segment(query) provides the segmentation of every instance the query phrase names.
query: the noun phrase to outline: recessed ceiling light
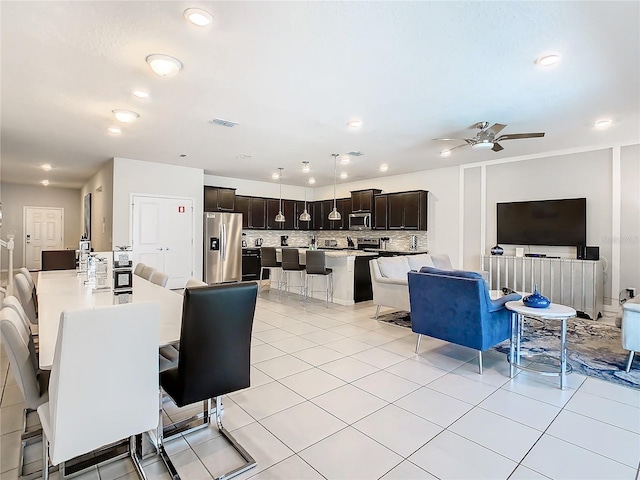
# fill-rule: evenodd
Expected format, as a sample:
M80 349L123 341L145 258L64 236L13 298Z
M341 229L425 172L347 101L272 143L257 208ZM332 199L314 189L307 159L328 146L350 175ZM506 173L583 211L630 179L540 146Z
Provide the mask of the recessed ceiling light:
M149 97L149 93L143 90L133 90L132 89L131 94L139 98L147 98Z
M451 155L451 151L448 149L446 149L440 152L440 156L445 157L447 157Z
M49 181L45 179L46 180L42 180L41 183L44 186L48 186L50 182Z
M340 177L342 179L346 179L348 177L347 172L341 172Z
M608 127L612 124L612 120L610 119L603 119L596 121L594 124L596 128L600 129L604 129Z
M352 128L357 128L361 127L363 121L354 119L348 122L347 125Z
M184 11L184 17L192 23L197 26L205 26L212 22L213 18L211 14L203 9L195 8L189 8Z
M273 177L271 178L275 180L279 179L279 174L277 173L273 173L271 177Z
M155 73L161 76L172 76L178 73L183 67L181 62L177 58L162 54L153 54L146 57L146 61Z
M550 66L556 64L560 62L560 56L556 54L549 54L551 55L547 55L540 57L538 57L535 62L537 64L543 66Z
M350 163L350 157L348 155L344 155L343 157L342 155L341 162L344 166L345 165Z
M315 184L316 181L315 178L312 177L308 179L308 183L311 184Z
M384 172L388 170L388 165L386 164L382 164L381 166L380 164L379 170L382 172Z
M108 127L107 129L109 133L113 135L117 135L121 134L121 129L118 127Z
M114 110L111 110L117 120L124 123L131 123L135 121L140 115L136 112L125 110L118 109Z
M50 164L43 164L42 166L41 164L41 168L45 171L50 171L52 168Z

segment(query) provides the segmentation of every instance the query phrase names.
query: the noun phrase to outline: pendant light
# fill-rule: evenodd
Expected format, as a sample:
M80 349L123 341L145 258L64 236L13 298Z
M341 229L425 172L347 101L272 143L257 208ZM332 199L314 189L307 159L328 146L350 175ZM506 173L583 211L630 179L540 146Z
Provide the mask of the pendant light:
M277 222L285 222L285 217L282 211L282 173L283 167L278 167L279 173L280 192L279 205L279 211L275 218L276 223Z
M336 153L331 155L334 157L334 189L333 210L329 213L328 218L330 220L341 220L341 214L337 211L336 200L336 183L337 161L337 157L340 155Z
M311 217L307 210L307 174L309 170L308 166L309 162L307 161L303 161L303 171L305 175L304 186L304 211L300 214L299 219L301 221L311 221Z

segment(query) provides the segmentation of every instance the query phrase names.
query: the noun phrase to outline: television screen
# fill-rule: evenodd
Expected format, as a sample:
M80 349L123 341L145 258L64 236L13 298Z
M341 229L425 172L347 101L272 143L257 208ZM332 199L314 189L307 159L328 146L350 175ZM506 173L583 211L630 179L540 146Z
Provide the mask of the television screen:
M497 203L497 240L498 244L527 245L568 246L586 245L586 198L502 203Z

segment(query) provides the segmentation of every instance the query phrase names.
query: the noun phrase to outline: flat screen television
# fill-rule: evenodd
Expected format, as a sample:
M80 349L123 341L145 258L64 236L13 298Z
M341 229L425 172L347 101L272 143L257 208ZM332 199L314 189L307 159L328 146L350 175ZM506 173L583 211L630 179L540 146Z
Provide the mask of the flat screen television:
M524 245L571 246L586 245L586 198L501 203L497 203L497 244Z

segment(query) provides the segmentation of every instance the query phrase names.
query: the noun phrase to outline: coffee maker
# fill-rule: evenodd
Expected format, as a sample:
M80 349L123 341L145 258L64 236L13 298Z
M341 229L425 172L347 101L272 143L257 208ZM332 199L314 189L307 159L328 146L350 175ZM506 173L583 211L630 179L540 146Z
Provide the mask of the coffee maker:
M280 240L281 238L281 246L285 247L288 246L288 235L281 235Z

